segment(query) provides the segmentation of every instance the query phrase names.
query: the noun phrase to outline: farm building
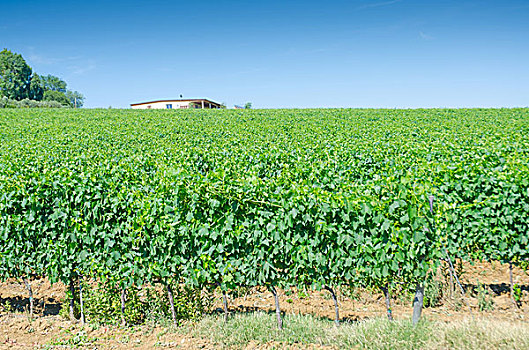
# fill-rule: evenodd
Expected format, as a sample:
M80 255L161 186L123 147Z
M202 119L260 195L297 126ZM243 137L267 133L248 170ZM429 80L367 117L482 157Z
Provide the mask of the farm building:
M221 108L221 104L212 101L207 99L175 99L173 100L160 100L145 102L131 104L131 109L184 109L189 108L210 109L214 109Z

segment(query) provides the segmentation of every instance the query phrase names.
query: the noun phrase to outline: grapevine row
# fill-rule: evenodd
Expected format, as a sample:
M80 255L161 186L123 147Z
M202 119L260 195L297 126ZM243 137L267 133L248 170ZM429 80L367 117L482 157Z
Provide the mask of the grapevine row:
M516 265L529 259L529 140L529 111L523 109L475 110L267 110L245 111L1 111L0 126L0 279L42 276L71 285L81 277L108 280L127 290L131 285L184 283L195 286L218 284L224 291L239 286L267 286L275 295L275 288L291 286L333 290L335 286L352 285L374 286L386 292L396 282L420 286L428 271L435 270L442 259L495 260Z

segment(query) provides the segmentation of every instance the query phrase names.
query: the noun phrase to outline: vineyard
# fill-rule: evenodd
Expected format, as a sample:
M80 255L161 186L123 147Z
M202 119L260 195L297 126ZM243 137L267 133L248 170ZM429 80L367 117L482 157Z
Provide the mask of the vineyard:
M276 288L294 287L328 291L334 296L335 287L357 285L378 289L386 296L388 315L391 319L390 292L394 285L405 285L417 292L416 299L421 302L426 275L440 266L452 266L457 261L498 261L527 269L529 257L529 109L482 109L374 110L316 109L302 110L203 111L61 110L1 110L0 115L0 280L42 277L68 284L72 297L81 280L109 281L124 292L133 286L162 285L171 296L174 285L217 286L225 292L240 286L264 286L277 296ZM281 327L280 307L276 297L278 323Z

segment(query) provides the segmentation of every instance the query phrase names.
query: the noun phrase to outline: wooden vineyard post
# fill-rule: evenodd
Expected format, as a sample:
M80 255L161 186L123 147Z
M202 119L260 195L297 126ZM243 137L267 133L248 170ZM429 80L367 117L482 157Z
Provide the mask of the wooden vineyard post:
M389 289L389 284L387 284L381 288L385 297L386 308L388 320L393 321L392 311L391 307L391 303Z
M227 296L226 291L223 291L223 300L224 318L224 323L227 323L228 319L229 312L228 311L227 300Z
M84 307L83 296L82 291L83 293L83 288L82 284L83 280L81 276L79 282L79 292L80 310L80 320L82 325L84 325L86 320L85 321Z
M416 325L419 321L421 317L423 305L424 297L424 284L417 283L415 296L413 300L413 308L412 321L413 325Z
M173 323L176 327L177 324L177 321L175 308L174 303L174 297L171 285L169 284L167 284L167 289L168 297L170 305L171 314L172 314Z
M282 330L283 326L280 309L279 300L276 288L273 285L272 287L271 285L270 290L274 296L275 301L276 315L277 321L277 325L279 330Z
M74 321L75 319L74 306L75 308L75 283L73 278L70 279L69 288L70 292L69 311L69 316L71 321Z
M223 290L220 282L216 282L217 285L221 290L223 297L223 305L224 319L224 323L227 323L229 314L228 307L227 294L225 290Z
M28 290L29 302L30 314L30 318L33 319L34 309L34 301L32 289L30 284L26 278L23 278L23 281L27 290Z
M335 326L339 326L340 321L339 314L339 309L336 295L334 291L331 287L327 286L323 287L330 292L334 303L335 309L335 318L334 323L335 321Z

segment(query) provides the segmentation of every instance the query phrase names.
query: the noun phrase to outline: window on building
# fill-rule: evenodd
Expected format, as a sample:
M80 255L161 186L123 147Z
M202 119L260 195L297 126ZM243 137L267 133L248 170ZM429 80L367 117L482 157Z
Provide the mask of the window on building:
M172 104L166 104L166 109L172 109Z

